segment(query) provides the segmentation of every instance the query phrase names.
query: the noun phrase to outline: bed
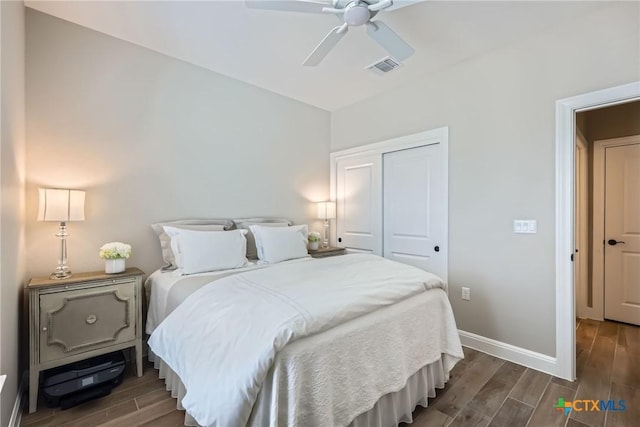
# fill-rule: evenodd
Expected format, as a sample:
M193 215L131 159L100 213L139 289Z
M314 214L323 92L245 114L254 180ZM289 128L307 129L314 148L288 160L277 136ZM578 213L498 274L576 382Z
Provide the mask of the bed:
M146 331L149 335L150 356L180 409L186 409L185 425L222 426L323 426L386 427L412 421L412 412L416 405L426 406L428 397L435 397L435 389L444 387L451 369L463 356L444 282L429 273L372 255L354 254L321 259L304 258L268 263L252 260L241 267L184 276L175 271L155 271L144 284L150 295Z

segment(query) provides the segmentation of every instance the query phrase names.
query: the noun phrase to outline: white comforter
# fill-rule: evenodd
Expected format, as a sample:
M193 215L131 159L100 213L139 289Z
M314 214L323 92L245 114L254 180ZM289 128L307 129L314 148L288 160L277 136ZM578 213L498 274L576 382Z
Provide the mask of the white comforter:
M291 341L322 331L385 306L393 304L432 288L445 286L441 279L421 270L371 255L360 254L327 258L304 263L281 265L222 278L196 291L159 326L148 341L152 350L174 370L184 383L187 392L182 401L184 407L201 425L229 427L246 425L258 393L278 351Z

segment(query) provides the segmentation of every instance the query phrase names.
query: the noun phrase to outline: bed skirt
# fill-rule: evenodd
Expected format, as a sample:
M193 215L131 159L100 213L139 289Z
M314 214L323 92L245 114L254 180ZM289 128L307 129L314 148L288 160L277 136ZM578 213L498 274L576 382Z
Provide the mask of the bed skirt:
M441 359L425 366L419 370L408 379L405 387L398 391L386 394L377 401L373 408L357 417L348 427L393 427L402 422L411 423L413 420L412 413L417 405L427 407L428 399L436 396L436 388L442 389L449 378L449 374L444 367L443 359L451 356L443 355ZM153 362L155 369L159 370L159 378L165 380L166 389L171 392L171 396L177 399L177 409L184 410L181 403L186 391L182 382L166 363L149 351L149 360ZM184 426L200 426L186 411Z

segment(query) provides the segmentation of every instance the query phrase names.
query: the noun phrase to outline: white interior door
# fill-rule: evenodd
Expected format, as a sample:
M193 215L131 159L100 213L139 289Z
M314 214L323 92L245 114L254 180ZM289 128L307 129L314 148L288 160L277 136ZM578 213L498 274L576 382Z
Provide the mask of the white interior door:
M383 198L384 212L383 216L384 256L399 262L410 264L431 272L446 279L447 275L446 252L444 230L444 217L446 213L441 192L442 186L441 172L442 168L440 143L383 154Z
M604 271L605 293L605 318L640 325L640 141L633 144L605 147L605 168Z
M336 167L337 237L339 246L347 248L350 252L364 252L382 255L382 188L381 155L366 155L338 160Z

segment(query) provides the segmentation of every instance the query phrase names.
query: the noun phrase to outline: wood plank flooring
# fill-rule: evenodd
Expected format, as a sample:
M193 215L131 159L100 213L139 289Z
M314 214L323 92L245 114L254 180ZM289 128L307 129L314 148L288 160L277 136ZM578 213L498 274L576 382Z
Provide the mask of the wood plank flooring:
M401 425L405 427L486 427L549 427L553 426L572 427L634 427L640 425L640 327L607 321L603 322L583 320L577 322L577 381L569 382L465 347L465 359L457 364L451 373L450 380L444 390L438 390L436 398L430 399L428 408L418 407L414 412L414 423ZM170 395L151 364L146 364L142 378L135 377L132 369L123 383L108 396L64 411L48 408L40 401L37 412L23 415L21 426L72 426L76 427L111 426L117 427L142 426L166 427L183 425L184 412L176 409L176 401ZM626 411L573 411L567 416L553 408L559 397L571 402L575 399L598 400L625 400Z
M452 372L452 381L431 400L427 408L418 408L414 413L414 421L410 427L446 426L565 427L614 427L635 427L640 425L640 327L607 321L578 320L577 325L577 381L570 382L465 348L466 359L457 365ZM572 411L568 417L553 408L559 397L567 401L580 400L625 400L626 411Z

